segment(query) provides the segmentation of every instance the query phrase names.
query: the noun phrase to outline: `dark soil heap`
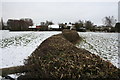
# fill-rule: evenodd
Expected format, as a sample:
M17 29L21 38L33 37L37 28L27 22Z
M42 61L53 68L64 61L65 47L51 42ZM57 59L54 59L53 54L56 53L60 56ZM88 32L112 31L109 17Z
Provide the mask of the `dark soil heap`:
M89 51L83 49L79 49L72 44L71 42L77 41L81 38L79 38L77 32L75 31L64 30L62 34L55 35L47 39L43 42L42 43L32 54L25 62L25 66L29 66L30 69L27 73L26 71L24 76L18 77L22 80L24 79L27 80L32 80L33 78L37 80L37 79L39 80L41 78L47 78L51 79L56 78L56 79L67 78L81 79L94 78L119 78L120 75L118 75L118 69L109 62L105 61L98 56L95 55L90 53Z
M10 71L9 73L16 73L25 73L25 75L19 77L18 80L33 80L48 79L76 79L88 80L88 78L101 78L101 80L105 78L119 78L120 76L120 71L113 65L109 62L104 60L98 56L89 52L89 51L79 48L75 47L74 44L78 42L77 41L81 40L81 39L77 33L76 31L67 30L63 30L62 33L62 34L55 35L49 38L42 42L42 44L30 55L26 61L25 59L25 65L20 67L14 67L10 69L1 69L5 72ZM8 73L4 73L4 74L8 74ZM111 79L106 79L109 80Z
M82 39L79 35L75 30L72 30L64 29L62 32L63 37L72 43L75 44Z

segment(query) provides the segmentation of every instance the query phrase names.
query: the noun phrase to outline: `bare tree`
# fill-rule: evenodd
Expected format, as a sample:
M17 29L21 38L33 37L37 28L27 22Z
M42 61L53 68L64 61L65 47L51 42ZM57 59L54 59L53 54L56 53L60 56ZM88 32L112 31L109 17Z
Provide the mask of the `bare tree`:
M108 16L107 18L107 16L103 18L103 24L107 27L113 27L115 24L117 20L113 17L115 16Z

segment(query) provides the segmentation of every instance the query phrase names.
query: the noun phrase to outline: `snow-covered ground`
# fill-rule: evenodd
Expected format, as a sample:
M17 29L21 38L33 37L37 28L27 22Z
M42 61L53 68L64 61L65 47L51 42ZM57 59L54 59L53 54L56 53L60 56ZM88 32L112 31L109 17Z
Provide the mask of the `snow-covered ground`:
M0 55L3 55L1 56L0 57L0 64L0 68L10 67L14 66L23 65L24 59L26 59L40 44L43 41L49 37L55 34L61 33L62 32L49 31L51 32L46 31L42 32L37 31L35 32L31 31L23 32L14 32L4 31L0 31L0 35L3 35L0 38ZM118 37L118 33L102 33L86 32L79 32L79 34L82 38L83 36L83 41L79 44L77 44L77 47L84 48L90 51L91 52L96 54L100 56L106 60L108 60L114 64L114 65L118 67L118 41L119 43Z
M2 36L0 40L0 62L3 64L0 64L0 68L10 67L14 66L23 65L24 59L28 59L27 58L42 42L43 41L49 37L56 34L60 33L62 32L46 32L48 31L44 32L31 32L33 31L29 32L31 31L25 32L16 32L0 31L2 32Z
M115 65L115 66L120 67L120 56L117 55L120 54L118 51L118 47L120 47L120 45L117 44L120 43L120 40L118 39L118 35L120 35L120 33L104 33L90 32L79 32L79 34L83 39L83 41L79 44L77 44L77 47L83 48L91 52L92 53L96 54L97 55L98 55L104 59L109 61Z

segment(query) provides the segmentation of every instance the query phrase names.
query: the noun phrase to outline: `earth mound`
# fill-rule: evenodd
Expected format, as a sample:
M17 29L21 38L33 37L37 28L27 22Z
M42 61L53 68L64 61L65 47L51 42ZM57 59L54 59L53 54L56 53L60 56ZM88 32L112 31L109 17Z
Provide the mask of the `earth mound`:
M104 60L98 56L94 54L91 54L89 51L75 47L74 45L74 41L78 41L80 39L76 31L63 30L62 33L62 34L55 35L49 38L44 41L43 42L32 54L25 62L25 66L29 66L30 70L27 72L25 72L25 75L21 77L22 79L20 80L26 79L24 80L28 80L26 78L38 79L38 80L42 78L42 79L46 78L53 79L53 78L58 79L63 79L67 78L72 79L70 78L79 79L96 78L119 78L118 71L118 69L113 65L109 62Z

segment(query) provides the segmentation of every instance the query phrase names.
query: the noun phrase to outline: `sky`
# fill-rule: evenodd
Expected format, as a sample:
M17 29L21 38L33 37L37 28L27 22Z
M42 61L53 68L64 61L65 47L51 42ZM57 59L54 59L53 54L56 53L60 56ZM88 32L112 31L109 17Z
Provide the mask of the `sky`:
M120 2L119 0L118 7L118 20L120 23Z
M118 0L59 0L61 1L57 0L58 1L54 0L28 0L4 0L4 1L2 0L2 6L0 8L2 11L2 15L3 19L5 22L9 19L13 19L28 18L32 18L34 23L38 24L39 23L47 20L51 21L55 23L68 22L75 22L79 20L91 20L94 24L101 25L103 24L102 19L106 16L114 16L117 20L118 18Z
M3 2L118 2L120 0L0 0Z

